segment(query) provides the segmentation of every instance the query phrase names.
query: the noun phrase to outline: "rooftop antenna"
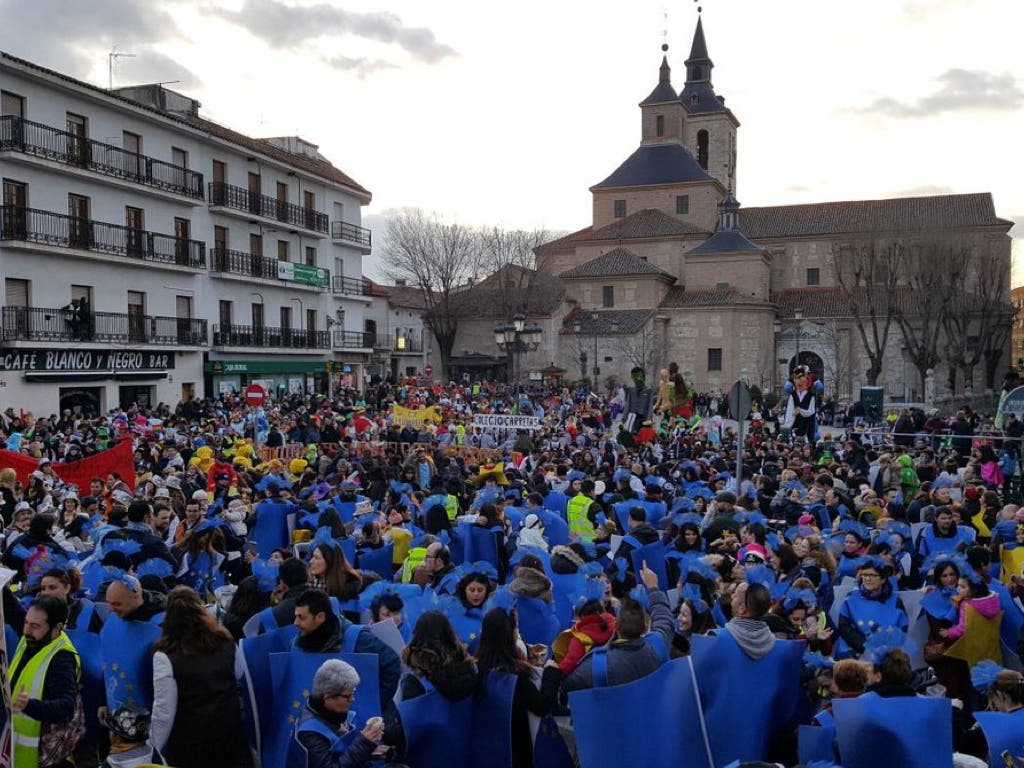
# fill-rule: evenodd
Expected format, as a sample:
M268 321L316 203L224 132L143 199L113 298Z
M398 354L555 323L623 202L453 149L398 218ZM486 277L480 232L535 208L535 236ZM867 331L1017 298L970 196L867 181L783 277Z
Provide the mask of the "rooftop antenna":
M117 52L117 47L116 44L108 54L108 90L112 90L112 83L113 67L115 59L124 57L127 58L133 58L137 56L133 53L121 52Z

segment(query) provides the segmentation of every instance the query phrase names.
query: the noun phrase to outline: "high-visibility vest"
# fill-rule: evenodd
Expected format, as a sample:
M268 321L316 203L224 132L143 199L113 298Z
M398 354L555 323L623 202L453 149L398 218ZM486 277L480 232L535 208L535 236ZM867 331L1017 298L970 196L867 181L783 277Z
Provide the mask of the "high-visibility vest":
M459 511L458 499L455 495L449 494L445 498L444 506L445 506L449 521L454 521L458 515Z
M569 499L567 506L567 515L570 533L573 537L590 541L595 538L595 530L587 515L588 511L594 500L581 493Z
M29 699L41 700L48 668L54 657L59 651L69 651L74 655L76 664L76 677L80 679L81 665L79 655L71 641L65 633L61 632L57 637L40 650L25 664L12 690L12 699L16 699L21 692L27 692ZM12 720L14 765L18 768L39 768L39 744L42 726L42 722L29 717L23 712L13 714ZM16 669L27 647L24 636L18 644L11 666L12 670Z
M410 583L414 569L422 564L425 560L427 549L426 547L412 547L409 551L402 568L401 579L401 583Z

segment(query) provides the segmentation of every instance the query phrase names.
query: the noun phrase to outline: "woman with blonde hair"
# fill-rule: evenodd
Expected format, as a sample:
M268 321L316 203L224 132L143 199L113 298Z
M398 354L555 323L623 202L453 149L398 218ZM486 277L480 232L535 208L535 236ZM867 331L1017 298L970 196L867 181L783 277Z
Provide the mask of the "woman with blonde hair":
M0 515L5 523L11 520L13 516L15 506L17 503L19 495L16 488L17 478L15 470L8 467L0 469Z

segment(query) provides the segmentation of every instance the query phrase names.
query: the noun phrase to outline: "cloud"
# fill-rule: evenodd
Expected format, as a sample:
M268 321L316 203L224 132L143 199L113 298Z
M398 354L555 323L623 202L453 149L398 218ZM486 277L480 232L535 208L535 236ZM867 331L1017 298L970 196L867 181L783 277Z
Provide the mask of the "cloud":
M353 72L361 79L377 71L396 68L398 66L385 60L364 58L352 58L339 55L332 57L326 57L324 61L327 65L340 70Z
M139 53L136 49L177 39L180 33L173 19L158 4L126 0L91 0L87 2L67 2L63 0L0 0L0 48L50 68L79 77L84 77L101 61L106 64L106 53L116 45L120 51ZM161 75L158 79L176 79L186 70L180 66L172 78ZM121 59L121 65L129 60Z
M114 83L116 87L135 84L156 83L173 83L172 88L178 90L189 90L197 88L203 83L197 74L175 59L160 52L149 46L136 46L131 51L137 57L120 59L115 65Z
M452 48L438 41L430 29L419 27L405 27L398 16L385 12L352 12L323 3L309 6L289 6L277 0L246 0L240 10L235 12L219 8L212 10L215 14L247 30L273 47L282 48L295 48L319 38L332 35L351 35L387 44L397 45L408 54L423 62L433 64L458 53Z
M1024 215L1014 216L1010 217L1014 224L1009 233L1013 237L1024 237Z
M972 110L1001 111L1015 110L1024 104L1024 90L1011 73L998 74L984 71L976 71L953 68L936 77L940 87L933 93L914 102L904 102L888 97L881 98L859 111L902 118L931 116L947 112Z

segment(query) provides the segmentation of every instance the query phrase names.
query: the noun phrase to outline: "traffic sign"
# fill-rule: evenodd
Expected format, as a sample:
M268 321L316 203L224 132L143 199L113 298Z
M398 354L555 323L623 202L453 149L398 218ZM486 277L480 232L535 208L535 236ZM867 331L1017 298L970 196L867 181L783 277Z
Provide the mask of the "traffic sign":
M733 419L741 422L745 421L750 411L752 399L750 390L746 383L741 380L735 383L731 389L728 398L728 402L730 413Z
M244 394L247 405L254 407L258 407L264 403L266 397L266 393L260 385L256 384L250 384L246 389Z

